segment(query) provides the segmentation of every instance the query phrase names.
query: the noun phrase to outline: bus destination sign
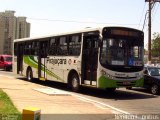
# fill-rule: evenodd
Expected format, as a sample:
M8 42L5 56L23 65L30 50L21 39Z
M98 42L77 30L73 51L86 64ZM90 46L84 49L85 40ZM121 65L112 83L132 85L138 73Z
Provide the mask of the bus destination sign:
M122 30L116 29L112 29L111 32L112 35L117 35L124 36L137 37L139 36L138 32L132 31Z

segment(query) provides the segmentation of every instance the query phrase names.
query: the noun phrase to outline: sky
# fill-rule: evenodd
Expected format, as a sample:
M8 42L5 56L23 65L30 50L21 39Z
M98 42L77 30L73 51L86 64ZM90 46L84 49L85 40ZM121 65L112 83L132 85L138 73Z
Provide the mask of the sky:
M146 12L148 9L148 3L145 2L145 0L0 0L0 12L4 12L6 10L11 10L16 11L15 16L23 16L27 17L27 22L31 23L31 37L41 36L70 31L78 30L83 29L87 27L91 27L112 26L121 26L130 27L142 30L144 22ZM156 3L152 11L152 35L155 31L160 33L160 9L159 5L160 3ZM145 47L147 47L148 35L147 20L144 27L145 39Z

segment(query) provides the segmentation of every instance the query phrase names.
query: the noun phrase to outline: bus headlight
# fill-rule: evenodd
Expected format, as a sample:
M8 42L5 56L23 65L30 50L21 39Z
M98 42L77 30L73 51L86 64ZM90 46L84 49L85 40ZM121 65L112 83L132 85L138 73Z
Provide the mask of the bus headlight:
M106 74L107 77L111 79L115 79L114 78L112 75Z
M104 75L106 75L106 71L102 70L101 69L101 74Z
M107 71L101 70L101 74L111 79L114 79L114 77L106 72Z

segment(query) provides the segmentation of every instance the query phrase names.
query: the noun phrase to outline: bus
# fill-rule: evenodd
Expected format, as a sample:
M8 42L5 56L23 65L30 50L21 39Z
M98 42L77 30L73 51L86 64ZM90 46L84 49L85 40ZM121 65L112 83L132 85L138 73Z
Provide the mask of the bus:
M113 92L116 88L125 87L139 87L143 86L144 81L143 74L144 62L143 64L144 48L144 33L141 31L133 28L123 27L111 27L93 28L87 28L83 30L59 34L55 34L48 36L32 38L28 38L18 39L14 40L14 54L13 71L18 74L25 76L30 81L36 78L43 81L47 80L60 82L65 83L74 91L78 91L81 86L85 86L108 90Z

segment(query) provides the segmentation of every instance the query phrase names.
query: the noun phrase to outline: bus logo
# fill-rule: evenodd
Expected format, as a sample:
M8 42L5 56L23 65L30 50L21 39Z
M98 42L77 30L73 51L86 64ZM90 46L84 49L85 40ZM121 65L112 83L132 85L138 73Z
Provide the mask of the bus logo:
M69 66L72 62L72 60L70 58L68 61Z

